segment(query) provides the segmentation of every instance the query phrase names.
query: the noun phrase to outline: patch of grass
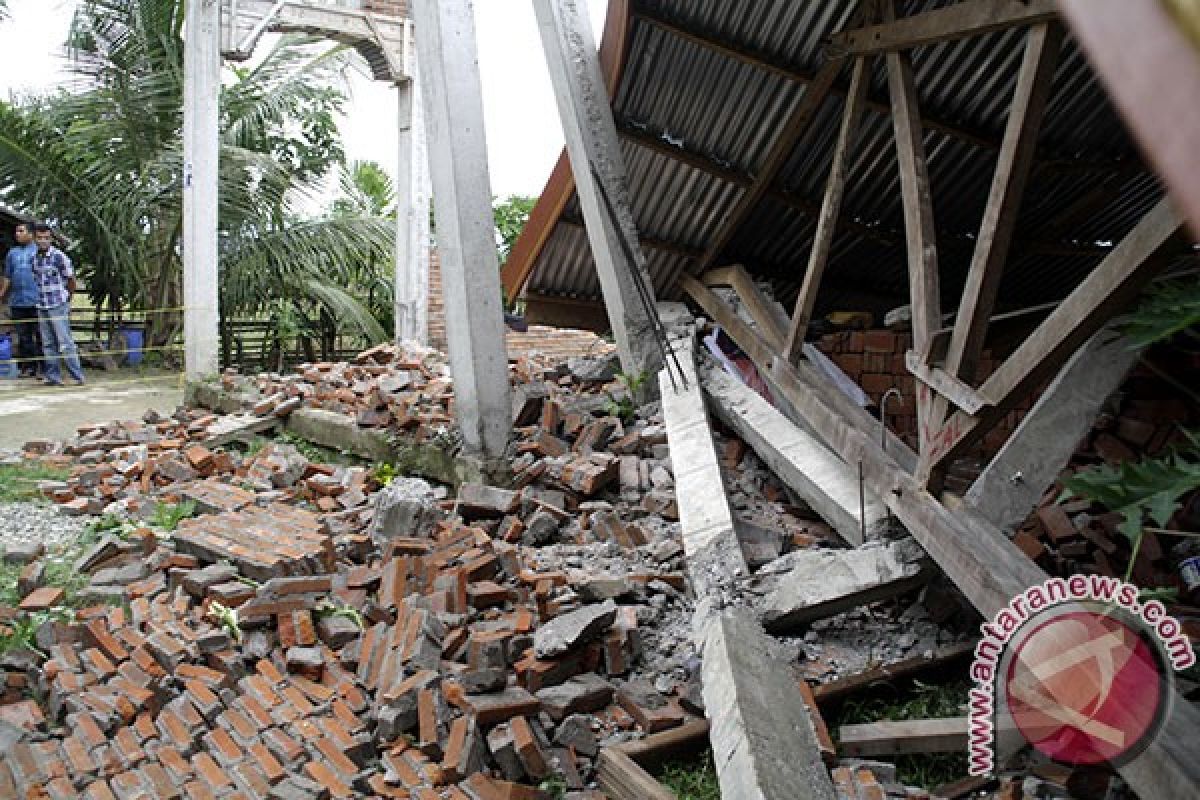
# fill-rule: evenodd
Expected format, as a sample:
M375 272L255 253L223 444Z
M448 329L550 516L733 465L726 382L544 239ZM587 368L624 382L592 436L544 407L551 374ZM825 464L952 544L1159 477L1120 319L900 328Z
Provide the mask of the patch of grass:
M955 717L963 715L962 706L968 702L969 681L961 679L940 685L914 680L911 689L898 695L894 692L888 695L877 694L863 699L851 699L842 704L838 714L827 720L832 734L836 739L838 727L848 724L865 724L886 720L910 720ZM894 758L899 781L904 784L929 789L964 777L967 773L967 757L964 753L947 753L903 755Z
M14 606L21 600L17 591L19 574L23 566L0 561L0 604Z
M196 508L194 501L187 500L179 503L171 504L161 502L156 505L151 521L152 526L168 532L175 531L181 521L194 515Z
M68 469L48 465L33 461L16 464L8 464L0 465L0 503L19 502L45 502L45 499L37 489L38 481L49 480L61 481L66 479L70 473Z
M321 446L294 434L284 431L277 436L274 441L294 446L305 458L312 462L342 465L360 465L361 460L348 453Z
M702 756L692 760L670 762L664 766L660 775L656 776L659 781L670 789L681 800L721 800L720 789L711 751L706 750Z

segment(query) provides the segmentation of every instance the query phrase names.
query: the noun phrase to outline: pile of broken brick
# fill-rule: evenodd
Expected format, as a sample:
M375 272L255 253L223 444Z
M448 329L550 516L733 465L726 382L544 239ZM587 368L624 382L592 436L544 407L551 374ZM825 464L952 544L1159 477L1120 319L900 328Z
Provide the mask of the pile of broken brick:
M647 671L642 621L669 615L686 631L687 599L665 431L653 405L625 420L609 414L611 368L572 371L523 359L514 369L524 388L513 410L518 432L512 489L465 482L454 496L417 478L399 477L384 486L369 468L312 462L291 445L274 442L248 449L215 444L228 430L226 416L198 409L85 428L67 443L31 442L26 455L71 468L71 478L42 488L67 513L117 516L130 521L83 553L75 569L90 576L70 619L49 619L35 632L36 647L3 657L8 682L0 714L6 740L0 756L0 797L322 798L326 797L501 798L595 798L595 759L601 745L678 726L702 715L686 642L658 636L666 666ZM423 436L451 420L452 387L437 356L385 347L363 353L354 363L309 365L293 375L260 375L241 415L271 420L311 404ZM21 571L21 606L3 616L57 607L63 590L41 586L44 564L36 557ZM147 522L160 504L191 501L198 513L167 534ZM763 480L773 497L783 496L777 484Z

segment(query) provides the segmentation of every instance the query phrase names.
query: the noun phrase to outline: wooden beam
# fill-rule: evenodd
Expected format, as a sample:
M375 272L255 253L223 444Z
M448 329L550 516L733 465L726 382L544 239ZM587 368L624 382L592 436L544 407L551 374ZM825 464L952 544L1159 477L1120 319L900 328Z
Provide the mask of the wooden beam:
M597 782L606 795L613 800L676 800L675 794L657 781L628 755L613 747L608 747L601 750L597 765Z
M772 146L752 185L743 192L734 206L713 236L704 254L696 265L695 271L702 273L714 264L742 224L770 189L771 185L790 157L797 143L825 101L841 68L841 61L831 61L823 65L805 91L800 101L789 117Z
M887 56L888 86L894 109L893 118L905 222L913 338L913 348L919 355L922 363L928 364L933 335L940 324L941 311L936 236L931 196L922 131L919 122L918 99L911 61L907 53L889 52ZM924 431L930 426L932 408L929 393L919 388L917 393L918 429ZM885 20L894 16L894 0L884 3ZM921 454L928 448L923 437L920 442Z
M809 260L783 346L783 355L794 364L800 359L807 330L815 304L821 280L828 261L841 209L851 148L859 127L864 103L870 79L870 59L858 58L854 64L850 91L847 96L840 128Z
M754 280L741 264L712 270L704 274L701 279L706 286L728 286L734 288L752 318L778 353L780 352L786 328L786 321L774 303L766 297Z
M929 436L931 447L921 455L929 468L955 456L973 443L1032 388L1057 371L1070 355L1103 326L1113 314L1128 305L1164 265L1156 256L1182 226L1182 218L1168 199L1164 199L1150 211L1113 251L1039 326L977 391L990 405L980 416L970 416L960 411L952 414L943 426Z
M720 164L709 156L697 152L684 146L672 144L661 135L638 127L629 121L618 117L616 121L620 138L690 166L702 172L734 185L745 188L753 184L753 177L734 168Z
M687 27L639 4L634 10L635 18L702 47L794 83L807 84L814 80L816 74L793 66L782 64L770 55L757 52L732 44L710 32ZM928 116L922 119L923 127L973 145L988 149L999 149L1000 143L990 133L964 127L950 121ZM865 104L868 109L886 115L891 115L891 104L885 99L868 97ZM848 91L845 87L835 84L832 94L845 95Z
M970 381L973 377L984 343L1029 174L1033 163L1041 122L1050 93L1063 33L1061 26L1044 22L1029 31L1000 153L946 358L945 369L950 375Z
M1200 103L1200 51L1160 0L1058 0L1070 28L1106 86L1115 105L1144 152L1177 201L1194 234L1200 235L1200 149Z
M936 367L931 367L923 363L915 351L909 350L906 354L906 365L910 373L925 386L937 393L941 398L948 399L958 408L974 416L988 404L974 389L946 371Z
M880 439L881 423L839 390L831 385L826 377L806 360L778 373L774 371L782 359L770 346L767 340L741 319L735 312L700 281L688 275L681 275L680 286L747 354L754 361L763 377L774 385L800 381L805 392L818 395L861 433L877 443ZM888 452L902 464L901 470L907 471L916 467L916 457L904 442L884 427ZM794 392L794 387L780 386L784 393ZM826 445L837 451L829 441L822 439Z
M949 718L914 720L882 720L874 723L843 725L838 730L841 755L848 757L869 757L956 752L966 752L967 745L968 717L953 717Z
M979 35L998 30L1041 23L1053 20L1057 15L1055 0L966 0L949 6L884 23L842 32L831 37L832 46L843 50L847 55L855 56L900 50Z
M771 359L765 341L745 324L727 326L727 332L761 371L774 375L776 386L821 438L848 463L862 462L865 482L889 507L898 519L985 618L993 618L1026 588L1044 582L1049 577L995 528L969 515L955 513L945 507L893 459L893 450L882 451L876 438L863 431L827 401L826 395L810 386L799 370L781 359ZM1161 734L1135 759L1119 768L1124 779L1143 797L1188 797L1200 780L1200 740L1193 733L1200 728L1200 711L1178 696L1170 705L1170 715ZM709 292L713 318L736 319L735 313ZM707 291L698 281L691 280L692 288Z

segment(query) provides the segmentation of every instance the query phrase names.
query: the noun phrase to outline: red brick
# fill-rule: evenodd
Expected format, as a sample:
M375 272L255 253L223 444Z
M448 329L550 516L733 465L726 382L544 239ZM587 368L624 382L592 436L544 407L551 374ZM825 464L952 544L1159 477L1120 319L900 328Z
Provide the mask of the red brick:
M354 796L353 790L339 779L324 763L313 761L306 764L304 768L313 780L325 787L334 798L349 798Z
M18 607L24 611L42 611L57 605L63 600L64 590L57 587L41 587L28 594L20 603Z

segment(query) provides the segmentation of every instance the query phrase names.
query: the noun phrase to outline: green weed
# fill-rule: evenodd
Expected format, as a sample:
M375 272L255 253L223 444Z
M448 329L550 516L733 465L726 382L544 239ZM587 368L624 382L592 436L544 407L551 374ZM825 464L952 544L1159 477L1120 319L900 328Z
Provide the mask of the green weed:
M150 523L155 527L168 532L174 532L181 521L194 515L196 508L195 502L189 500L174 504L162 503L157 503Z
M38 482L43 480L60 481L67 479L70 474L69 470L59 467L55 467L31 461L18 464L10 464L0 465L0 503L21 502L45 502L45 499L37 487Z
M911 690L898 697L894 696L846 700L837 715L829 720L831 732L836 738L838 727L847 724L864 724L887 720L909 720L954 717L963 715L962 707L967 703L970 684L964 680L953 681L944 685L936 685L914 680ZM966 752L895 756L898 780L904 784L929 789L961 778L967 774Z
M711 751L705 751L702 757L688 761L679 761L668 763L658 777L659 781L670 789L681 800L721 800L720 788Z

